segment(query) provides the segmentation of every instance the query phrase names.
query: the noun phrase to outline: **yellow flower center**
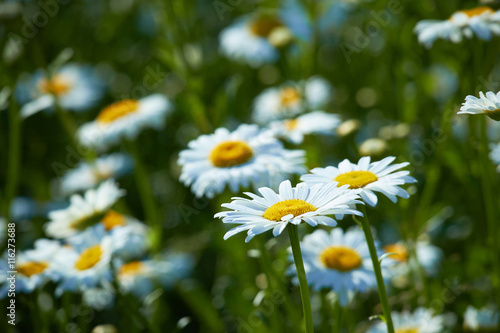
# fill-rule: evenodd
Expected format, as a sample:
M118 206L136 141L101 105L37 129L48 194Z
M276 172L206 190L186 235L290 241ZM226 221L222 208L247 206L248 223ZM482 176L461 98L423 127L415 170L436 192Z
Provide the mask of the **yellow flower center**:
M491 8L487 6L481 6L483 7L472 8L474 9L464 10L460 11L460 12L465 14L469 17L472 17L480 15L484 13L494 13L494 10Z
M253 151L245 142L241 141L225 141L216 146L210 153L210 160L214 166L224 168L231 167L243 164L249 161L253 156Z
M271 33L273 30L277 28L282 26L282 23L274 18L264 17L265 18L260 18L256 20L250 24L250 30L254 35L267 38Z
M100 261L102 253L102 249L101 249L100 245L95 245L84 250L80 255L75 264L75 268L81 271L89 269L93 267Z
M369 171L352 171L337 175L334 180L334 181L338 182L338 187L345 185L349 185L349 189L355 189L365 187L365 186L378 180L378 177L373 173Z
M273 221L280 222L282 217L291 214L295 217L303 214L318 210L313 205L305 201L297 199L289 199L282 201L278 202L266 209L263 216L265 219Z
M298 126L299 122L297 119L293 119L285 121L285 126L288 130L292 131L293 130Z
M48 263L44 262L38 262L28 261L16 267L17 272L25 276L30 277L41 273L48 267Z
M144 266L144 264L140 261L132 261L134 262L127 263L120 267L119 274L120 276L129 275L135 275L141 272Z
M280 96L281 100L281 105L285 107L288 107L294 105L300 101L301 97L299 92L297 89L290 87L286 87L281 90Z
M329 246L320 253L319 258L322 263L328 268L337 270L341 272L347 272L359 268L362 264L362 260L360 256L353 248L345 246Z
M389 257L394 260L401 262L407 261L409 256L407 249L401 244L391 244L384 247L384 251L387 253L395 253L389 256Z
M126 220L124 216L122 214L115 212L117 211L110 210L104 217L102 221L102 223L107 231L108 231L118 226L122 226L126 224Z
M45 94L52 94L58 96L60 96L68 92L71 87L69 83L60 76L56 75L51 79L42 78L38 83L39 90Z
M418 333L419 331L419 329L417 328L413 328L413 327L411 328L400 328L395 330L395 333Z
M137 111L139 105L139 101L130 99L128 99L121 101L117 102L108 106L101 111L97 117L97 122L104 124L110 123L120 118L128 115Z

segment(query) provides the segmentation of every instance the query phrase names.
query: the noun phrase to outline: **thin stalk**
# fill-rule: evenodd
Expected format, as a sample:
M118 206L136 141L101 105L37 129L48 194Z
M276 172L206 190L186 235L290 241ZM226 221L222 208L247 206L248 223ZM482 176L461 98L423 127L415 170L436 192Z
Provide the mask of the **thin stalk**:
M365 206L361 204L361 210L364 216L363 218L354 218L360 223L366 239L375 273L380 301L382 306L385 322L387 326L388 333L395 333L387 294L385 285L382 274L379 260L375 246L374 241L369 222Z
M341 331L341 324L342 312L342 308L338 300L337 300L334 305L333 314L333 323L332 332L335 333L340 333Z
M12 97L9 106L9 125L8 160L6 184L4 215L8 221L10 218L10 205L16 193L19 177L21 154L21 120L17 106Z
M155 203L155 199L151 187L151 185L146 168L143 162L137 142L131 140L129 141L124 141L128 151L130 152L134 159L135 164L134 169L134 174L142 205L144 210L147 223L152 227L152 246L154 249L158 249L160 245L162 237L162 232L160 216Z
M291 224L287 227L288 231L293 255L298 277L301 296L303 309L303 313L305 321L305 333L313 333L314 329L312 317L312 313L309 292L306 275L305 271L301 252L297 225L291 225Z
M495 191L492 188L492 180L495 177L490 177L490 162L488 154L489 148L487 134L486 117L482 117L480 120L480 136L481 144L480 151L481 155L480 159L481 163L481 179L483 195L483 198L485 205L489 237L488 238L492 251L490 251L493 268L491 279L497 293L498 301L500 301L498 278L500 275L500 268L498 259L498 255L500 254L498 243L498 233L496 220L495 204L494 199L497 198Z

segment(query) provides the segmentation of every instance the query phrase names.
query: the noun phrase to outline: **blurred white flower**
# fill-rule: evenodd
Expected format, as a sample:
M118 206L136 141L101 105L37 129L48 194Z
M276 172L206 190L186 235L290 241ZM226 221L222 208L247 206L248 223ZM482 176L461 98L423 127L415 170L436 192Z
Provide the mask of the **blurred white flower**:
M363 156L375 156L380 155L385 152L388 148L387 142L385 140L377 138L371 138L366 140L360 145L359 149L359 153Z
M486 96L483 92L479 92L480 98L470 95L466 96L466 101L462 105L458 114L480 114L485 115L496 121L500 121L500 91L496 94L490 91L486 93Z
M303 112L316 110L324 105L331 99L332 87L328 81L320 77L316 76L303 81L297 82L287 82L278 87L267 88L254 99L252 118L256 123L265 125L274 120L285 119L293 117Z
M468 306L464 315L464 330L470 332L495 332L498 326L499 322L500 314L497 309L493 306L488 307L484 307L481 309L477 309L471 306Z
M406 246L402 241L384 246L384 251L387 253L395 253L389 256L395 264L391 266L391 275L395 278L406 276L412 271L418 271L418 264L423 268L426 273L431 276L435 276L438 272L442 260L444 255L442 250L426 241L418 241L415 245L418 263L411 260Z
M97 150L101 151L107 149L110 145L118 143L122 139L135 140L139 133L146 128L152 128L159 130L163 128L167 114L172 110L172 105L166 97L160 94L154 94L138 100L129 99L120 101L107 107L102 110L94 121L85 124L80 127L77 134L80 141L83 145L93 147Z
M182 173L179 180L187 186L191 186L193 193L199 197L204 195L210 198L216 194L222 192L227 184L232 192L237 192L240 187L247 187L251 185L255 188L262 186L268 186L272 187L293 174L301 173L304 168L304 150L286 150L281 142L275 138L269 130L260 130L257 125L248 125L242 124L233 133L224 128L217 129L213 135L203 135L189 143L189 148L180 152L178 162L182 167Z
M400 313L392 312L392 316L394 327L396 332L415 333L442 333L444 329L444 324L445 320L443 316L439 315L433 315L432 311L424 308L418 308L412 313L405 311ZM382 321L374 325L366 333L387 333L387 328L385 322Z
M95 75L95 70L91 67L87 65L68 64L63 66L49 79L44 71L39 70L32 75L24 75L17 84L16 91L16 97L22 105L21 114L24 118L46 109L54 108L57 101L63 109L78 112L85 111L96 105L102 97L104 92L104 85L102 80Z
M417 33L419 42L423 44L427 47L430 48L436 39L443 39L452 41L454 43L458 43L462 41L464 37L471 38L474 34L479 38L485 40L491 40L493 35L500 35L500 11L495 11L487 6L455 12L449 19L444 21L438 20L425 20L418 22L414 30Z
M298 144L302 143L305 135L311 134L334 135L336 134L335 130L341 122L339 115L327 113L322 111L315 111L300 116L294 119L278 121L274 121L270 123L269 128L277 137L284 138L293 143Z

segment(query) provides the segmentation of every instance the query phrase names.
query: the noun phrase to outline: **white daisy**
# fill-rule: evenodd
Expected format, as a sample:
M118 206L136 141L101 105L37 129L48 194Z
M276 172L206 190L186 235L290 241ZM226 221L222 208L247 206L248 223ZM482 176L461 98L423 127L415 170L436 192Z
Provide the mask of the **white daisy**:
M352 163L347 159L343 161L336 167L317 168L310 170L311 174L301 175L301 180L309 184L328 183L334 183L340 186L348 185L350 191L360 195L364 201L373 207L377 204L378 199L374 192L379 192L388 197L391 201L396 202L398 196L404 198L408 198L409 194L398 186L408 183L414 183L417 181L412 177L408 175L410 171L396 171L410 164L408 162L390 165L395 159L395 157L387 157L380 161L370 163L370 157L362 157L357 164Z
M500 35L500 11L495 12L492 8L485 6L456 12L446 21L434 20L425 20L418 22L414 30L418 36L419 42L423 44L427 47L431 47L435 40L439 38L452 41L454 43L458 43L462 41L463 37L470 38L475 34L479 38L485 40L490 40L493 35Z
M289 31L279 18L271 16L252 16L248 17L243 17L220 32L220 51L227 57L236 61L245 62L254 67L260 66L263 64L275 62L279 57L279 53L275 41L279 35Z
M492 306L488 307L484 307L481 309L477 309L471 306L468 306L464 315L464 330L472 332L495 332L498 326L499 322L500 314L496 308Z
M269 128L276 136L284 138L295 144L302 144L305 135L312 134L335 135L335 130L339 125L341 121L339 115L327 113L322 111L316 111L302 115L294 119L270 122Z
M463 103L458 114L481 114L486 115L492 119L500 122L500 91L496 94L490 91L486 93L486 95L482 92L479 93L480 97L478 98L469 94L466 98L466 102Z
M156 259L138 261L134 261L118 265L118 275L117 273L118 282L122 291L131 293L139 298L143 298L150 294L156 287L160 286L163 288L171 288L180 280L187 277L192 271L194 264L194 260L190 255L181 253L171 253Z
M61 275L61 280L56 290L56 295L60 296L65 291L82 291L88 288L100 286L103 282L107 282L111 281L112 277L110 262L113 251L113 247L112 238L107 235L103 224L97 224L76 235L72 236L67 239L69 246L62 247L53 260L55 268Z
M442 333L444 330L444 317L440 315L433 315L432 311L424 308L418 308L415 312L411 313L406 311L400 313L392 312L392 317L396 333ZM370 328L366 333L387 333L387 328L385 322L380 322Z
M326 288L334 290L338 295L340 304L345 307L356 291L363 292L376 288L377 284L369 251L364 234L359 228L351 228L344 233L341 228L335 228L329 233L323 230L317 230L310 234L305 236L301 243L301 247L308 284L315 290ZM379 257L384 253L375 243ZM295 265L292 265L288 270L296 274ZM386 266L389 261L385 260L381 263ZM295 278L293 283L297 284L299 279ZM293 263L293 255L288 258Z
M15 257L15 268L9 267L9 263L6 258L2 258L2 262L1 273L2 283L4 283L9 275L7 271L17 271L15 284L16 288L15 292L24 293L31 293L37 288L49 281L57 281L60 275L54 267L53 260L55 255L57 254L61 247L59 242L46 239L38 239L35 243L33 249L22 252ZM4 298L7 294L9 288L9 284L3 284L0 288L0 298Z
M248 231L245 242L250 241L254 236L272 229L274 237L280 235L289 223L297 225L303 221L312 226L322 225L337 226L336 220L325 215L341 215L345 214L362 215L359 211L348 207L359 202L359 196L351 192L346 191L347 185L339 188L333 183L324 185L320 184L312 186L302 183L292 188L290 181L286 180L279 185L279 193L275 193L272 189L265 187L258 189L262 197L249 192L245 193L250 199L236 197L231 203L224 204L221 206L232 210L217 213L214 217L223 219L223 223L236 224L242 224L226 232L224 240L240 232Z
M102 110L94 121L82 125L77 134L80 141L83 145L95 147L98 150L103 150L111 145L119 142L123 138L131 140L135 139L142 130L146 128L153 128L158 130L163 128L166 116L172 109L171 104L167 98L160 94L154 94L138 100L129 99L120 101L107 107Z
M406 245L402 242L391 244L384 246L384 251L387 253L393 253L395 254L388 256L393 260L394 264L391 268L391 276L396 277L403 276L408 274L412 271L416 271L419 264L429 276L433 276L437 274L444 255L442 250L426 241L419 241L415 244L416 248L418 263L411 261Z
M145 254L149 246L148 237L149 228L144 224L134 218L119 213L110 209L102 219L102 223L112 240L112 245L113 253L122 258L127 259L137 258Z
M325 105L331 99L332 88L329 82L321 77L315 76L304 81L296 82L287 82L278 87L267 88L254 99L252 117L255 122L263 125L267 124L271 121L293 117L308 110L312 110L317 109Z
M75 234L90 225L100 222L104 214L117 200L125 194L124 190L119 189L116 184L111 180L107 180L100 185L97 189L91 189L85 192L83 196L76 194L70 197L70 205L65 209L57 210L49 212L49 221L45 226L45 230L48 235L55 238L64 238Z
M94 187L103 181L109 179L116 179L130 172L132 169L133 164L132 160L128 155L120 153L115 153L113 154L101 156L91 163L86 162L82 162L75 168L65 173L61 181L61 190L66 194L70 194L78 191L90 189Z
M102 98L104 91L103 81L95 75L95 70L91 67L87 65L68 64L61 67L57 73L50 79L49 79L44 71L40 70L31 76L26 75L21 79L16 88L16 96L22 105L21 114L24 118L30 116L40 111L54 107L57 100L63 109L79 112L84 111L92 107Z
M497 172L500 172L500 144L492 144L490 145L491 151L489 155L490 159L497 165Z
M260 130L257 125L246 125L242 124L233 133L224 128L218 128L213 135L203 135L187 144L189 148L180 152L178 162L182 167L182 173L179 179L187 186L191 186L193 192L199 197L205 195L210 198L217 193L221 193L228 184L231 192L237 192L241 186L246 187L252 184L254 188L261 186L270 186L285 179L292 174L300 173L304 168L304 152L300 150L285 150L281 142L274 137L270 131Z

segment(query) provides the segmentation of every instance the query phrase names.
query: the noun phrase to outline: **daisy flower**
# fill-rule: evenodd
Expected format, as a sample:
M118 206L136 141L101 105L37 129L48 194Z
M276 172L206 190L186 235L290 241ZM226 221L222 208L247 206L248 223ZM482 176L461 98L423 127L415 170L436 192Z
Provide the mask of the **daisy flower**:
M430 310L423 308L418 308L415 312L411 313L406 311L400 313L392 312L392 316L395 330L398 333L442 333L444 329L444 317L440 315L434 315ZM387 333L386 323L380 322L370 328L366 333Z
M464 329L469 332L495 332L498 326L500 314L494 307L485 307L481 309L477 309L471 306L468 306L464 315Z
M120 288L124 293L131 293L139 298L143 298L153 292L154 288L158 286L165 288L171 288L176 283L190 274L194 265L194 259L189 255L181 253L170 253L161 258L139 261L133 261L126 263L122 263L119 265L117 277Z
M500 91L496 94L490 91L486 93L486 95L482 92L479 93L480 97L478 98L474 96L470 95L467 96L465 101L462 105L458 114L482 114L487 116L496 121L500 121Z
M394 262L394 264L391 268L391 272L393 276L401 276L406 275L413 269L414 272L417 268L416 266L419 265L423 268L425 272L431 276L437 275L437 273L444 255L441 249L425 241L419 241L415 244L416 248L418 263L414 262L410 262L410 257L406 246L402 241L384 246L384 251L387 253L395 253L389 256Z
M37 288L49 281L57 281L60 274L54 269L53 258L61 248L60 242L46 239L38 239L35 243L33 249L22 252L16 257L15 265L15 269L9 267L7 258L3 258L1 273L3 283L9 275L6 271L16 271L16 292L23 293L31 293ZM8 283L0 286L0 298L6 297L9 287Z
M223 223L241 224L225 233L224 240L240 232L247 231L245 242L249 242L254 236L272 229L275 237L281 234L290 222L296 226L303 221L312 226L322 225L337 226L336 220L326 215L337 215L350 214L362 216L359 211L349 208L349 205L360 203L359 196L354 193L346 191L347 185L339 188L333 183L324 185L320 184L312 186L302 183L293 188L287 179L280 184L278 194L266 186L258 190L263 197L248 192L244 193L251 199L237 197L230 203L221 205L231 211L218 212L214 217L223 219Z
M340 116L335 114L331 114L321 111L316 111L302 115L294 119L270 122L269 128L276 136L287 139L289 141L295 144L302 144L305 135L311 134L334 135L335 133L335 129L340 125Z
M49 221L45 226L45 231L50 237L57 238L64 238L75 234L87 227L100 221L109 208L121 197L125 194L124 190L119 189L116 184L111 180L107 180L100 185L97 189L90 189L82 196L78 194L71 196L69 207L59 210L49 212Z
M98 101L102 98L104 91L104 86L103 82L99 77L95 75L95 70L91 67L87 65L65 64L49 79L44 71L39 70L31 76L27 75L21 78L16 88L16 95L19 101L23 105L21 109L21 116L27 117L43 110L53 108L57 101L63 109L79 112L84 111L96 105Z
M492 144L490 145L491 151L489 155L490 159L497 165L497 172L500 172L500 144Z
M491 40L493 35L500 35L500 13L487 6L466 10L462 10L454 13L449 19L444 21L436 20L425 20L418 22L414 30L417 33L419 42L423 44L428 48L431 47L435 40L439 38L452 41L454 43L458 43L462 41L463 37L470 38L475 34L479 38L485 40Z
M61 280L56 290L56 295L60 296L65 291L83 291L88 288L99 286L104 281L111 281L112 277L110 266L110 262L113 251L112 239L108 236L104 227L102 224L97 224L76 235L72 236L67 239L69 245L62 248L57 254L54 259L55 268L61 275Z
M242 124L233 133L224 128L218 128L213 135L203 135L187 144L189 148L180 152L178 163L183 167L180 179L186 186L190 186L194 194L199 197L204 195L210 198L217 193L221 193L228 184L231 192L237 192L241 186L248 187L251 183L254 188L261 186L270 186L285 179L292 174L300 173L304 168L304 151L298 150L285 150L281 142L274 137L270 131L262 130L256 125L248 125Z
M408 183L414 183L417 181L412 177L408 175L410 171L396 171L410 164L408 162L390 165L395 159L395 157L387 157L380 161L370 163L370 157L362 157L357 164L352 163L347 159L343 161L336 167L331 166L324 168L317 168L310 170L311 174L301 175L301 180L309 184L328 183L333 183L340 187L348 184L349 191L360 195L364 201L373 207L377 204L378 199L374 192L379 192L385 195L393 202L397 202L397 196L404 198L408 198L409 194L398 186Z
M136 258L144 255L148 247L148 235L149 229L146 225L131 217L119 213L110 209L102 219L101 223L112 240L112 245L113 253L125 259Z
M143 129L148 128L153 128L158 130L163 128L166 116L172 109L171 104L166 97L160 94L154 94L138 100L128 99L120 101L108 106L102 110L94 121L82 125L77 134L81 143L86 146L92 146L99 150L104 150L109 146L118 142L122 139L134 140Z
M101 156L91 163L86 162L82 162L75 168L65 173L61 181L61 189L66 194L70 194L75 192L92 188L99 184L103 181L109 179L116 179L128 173L132 170L133 163L131 158L128 155L120 153L115 153L109 155Z
M293 37L292 33L279 18L271 15L258 15L254 16L243 17L220 32L220 51L228 58L241 62L245 62L254 67L257 67L267 63L274 63L279 57L279 53L277 48L288 43Z
M267 88L254 99L252 117L256 123L265 125L274 120L285 119L293 117L307 110L316 109L324 105L330 100L332 89L330 83L321 77L316 76L300 82L287 82L278 87Z
M329 233L323 230L316 230L312 234L306 235L301 243L301 247L308 284L315 290L326 288L334 290L337 294L341 305L345 307L356 291L363 292L376 288L377 284L369 251L364 234L359 228L351 228L344 233L341 228L334 228ZM379 258L383 253L376 242L377 251ZM297 273L294 265L289 268L289 272ZM295 278L293 283L297 284L299 279ZM384 267L389 261L383 260ZM288 258L293 262L293 255Z

